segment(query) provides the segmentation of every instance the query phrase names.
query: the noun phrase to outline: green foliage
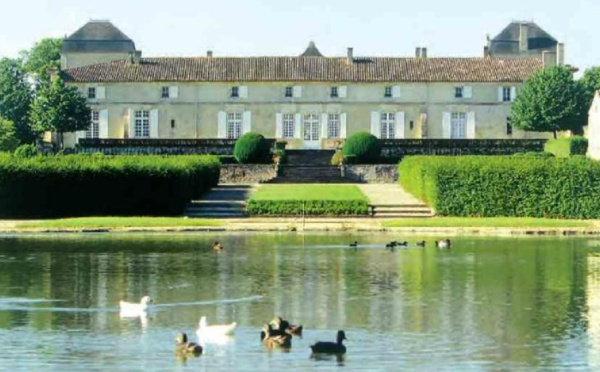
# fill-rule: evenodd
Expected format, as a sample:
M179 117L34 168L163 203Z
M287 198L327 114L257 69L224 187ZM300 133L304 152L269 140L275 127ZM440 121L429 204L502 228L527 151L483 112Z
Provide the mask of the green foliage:
M20 141L16 138L15 131L15 127L12 121L4 118L0 117L0 151L5 151L10 152L14 151L17 147Z
M580 134L583 126L587 121L587 111L589 107L589 103L584 86L580 82L573 80L571 69L564 67L553 67L543 69L537 72L532 78L528 79L520 89L515 101L511 107L511 114L513 125L517 128L528 131L547 132L553 132L556 139L556 132L570 130Z
M526 157L530 157L547 158L556 156L552 153L550 152L541 152L529 151L531 152L516 153L512 155L515 156Z
M218 158L211 156L101 156L77 155L24 158L7 155L0 155L0 218L30 218L53 217L92 216L110 215L114 216L181 215L186 203L218 184L220 168Z
M35 146L36 145L29 144L25 144L20 146L14 151L14 156L20 158L29 158L34 157L38 155L38 152Z
M56 78L49 84L45 85L39 89L32 106L31 117L33 128L38 132L51 131L61 134L65 132L73 132L82 130L86 130L89 126L91 118L91 113L85 98L79 94L77 88L70 86L65 86L60 79Z
M597 66L586 69L583 74L579 81L583 86L586 92L587 97L588 101L588 108L591 104L595 91L600 90L600 67Z
M30 107L32 100L32 95L30 86L27 80L27 76L22 66L18 60L4 58L0 60L0 116L1 116L13 122L15 126L15 134L17 139L22 143L32 143L35 139L35 135L29 123L30 111Z
M23 51L20 53L25 71L33 76L36 81L38 86L41 84L50 82L50 70L55 69L57 72L60 67L60 51L64 40L60 38L46 38L35 43L31 49Z
M585 155L587 152L588 142L585 137L577 136L561 138L550 140L545 144L545 151L553 154L557 157L569 157L575 155Z
M252 215L289 216L299 216L303 215L312 216L366 215L368 214L368 203L363 200L338 200L334 201L328 200L309 200L305 201L295 200L258 200L250 199L247 205L247 212Z
M253 132L248 132L236 140L234 147L234 156L238 162L242 164L257 163L268 163L270 160L270 147L269 142L265 139L263 135Z
M367 132L357 132L347 138L343 145L342 151L345 157L355 156L358 163L370 163L377 162L381 154L381 145L378 139L373 135Z
M502 217L500 216L594 219L600 218L600 162L594 162L582 156L563 159L535 157L495 156L474 156L454 157L417 156L405 158L399 165L400 182L404 189L426 202L435 209L438 215L449 216Z
M339 166L343 159L344 158L343 153L341 150L336 150L334 154L331 159L331 165Z

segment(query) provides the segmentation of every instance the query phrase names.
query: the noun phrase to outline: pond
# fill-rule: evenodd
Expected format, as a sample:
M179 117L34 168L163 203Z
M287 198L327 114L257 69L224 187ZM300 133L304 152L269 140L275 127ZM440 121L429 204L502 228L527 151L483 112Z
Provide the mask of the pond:
M0 237L0 369L20 370L228 370L333 369L381 371L404 369L418 370L561 369L596 369L600 367L600 238L538 237L505 238L453 237L451 250L439 250L432 245L436 237L400 237L387 234L264 234L107 234L8 236ZM205 315L210 323L239 322L234 337L200 342L204 347L203 356L183 359L173 356L175 334L185 331L193 342L200 317ZM304 326L303 337L294 337L290 351L266 350L259 340L260 327L277 315ZM313 357L309 346L318 341L334 341L337 330L346 331L348 353L343 357ZM156 300L148 317L121 317L117 306L120 300L137 301L146 294ZM409 240L409 247L390 252L383 245L390 240ZM210 247L216 239L226 247L222 252L215 252ZM428 244L424 249L413 244L424 238ZM356 239L359 243L356 250L348 245Z

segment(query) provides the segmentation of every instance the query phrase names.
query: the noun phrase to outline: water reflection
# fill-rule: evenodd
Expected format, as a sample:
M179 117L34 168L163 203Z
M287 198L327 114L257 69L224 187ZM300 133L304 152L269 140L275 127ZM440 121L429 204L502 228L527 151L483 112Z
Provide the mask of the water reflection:
M472 369L557 368L600 365L600 312L600 246L590 239L515 239L454 238L452 251L437 250L428 236L426 249L413 246L424 237L415 237L407 249L385 250L386 241L409 239L382 235L333 235L243 234L220 236L210 234L152 235L98 235L0 239L0 342L8 348L0 358L0 364L35 368L41 365L72 365L105 366L165 368L172 366L172 340L180 330L193 335L202 314L217 323L239 322L239 330L233 339L204 345L206 355L186 363L210 368L247 369L274 369L279 361L292 362L300 368L322 363L359 369L384 370L391 368L430 369L444 367ZM305 337L294 339L290 353L264 352L258 336L261 326L278 314L305 326ZM328 339L339 329L348 331L348 359L310 357L309 345L320 339ZM157 300L151 317L119 317L119 300L140 298L146 294ZM20 340L33 341L33 356L26 362L19 358L30 344L14 341L16 331ZM216 239L228 248L222 252L214 252L211 247ZM356 240L361 244L355 249L347 244Z

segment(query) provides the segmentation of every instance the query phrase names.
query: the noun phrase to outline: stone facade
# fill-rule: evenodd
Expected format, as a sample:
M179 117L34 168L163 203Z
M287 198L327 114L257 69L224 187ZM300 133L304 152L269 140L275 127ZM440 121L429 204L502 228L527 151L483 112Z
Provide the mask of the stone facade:
M222 164L221 166L219 184L228 183L239 183L244 184L255 183L259 183L270 180L276 176L277 168L276 164Z
M397 164L375 164L371 165L343 165L343 172L345 177L359 183L396 183L398 180Z

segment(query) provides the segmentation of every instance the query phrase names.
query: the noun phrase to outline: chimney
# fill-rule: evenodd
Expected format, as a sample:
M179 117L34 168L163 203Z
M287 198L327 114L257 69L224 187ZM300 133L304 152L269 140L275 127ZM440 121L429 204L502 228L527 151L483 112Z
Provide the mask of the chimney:
M519 24L519 52L526 52L528 49L528 24L524 22Z
M421 50L421 57L423 58L427 58L427 49L426 47L422 47Z
M349 64L353 64L354 59L353 54L353 49L352 47L348 47L347 50L347 63Z
M130 52L130 63L133 64L139 64L141 59L141 56L142 52L138 50L137 50L133 52Z
M484 45L483 52L484 57L488 57L490 55L489 51L489 47L486 45L485 47Z
M542 52L542 56L543 64L544 68L551 67L555 67L556 65L557 59L556 52L544 51Z
M565 54L564 47L564 43L558 43L556 49L556 54L557 62L556 60L557 66L564 66L564 52Z
M416 58L420 58L421 56L421 47L416 47L415 52L415 56Z
M207 58L212 58L213 56L213 51L211 50L207 50L206 55Z

